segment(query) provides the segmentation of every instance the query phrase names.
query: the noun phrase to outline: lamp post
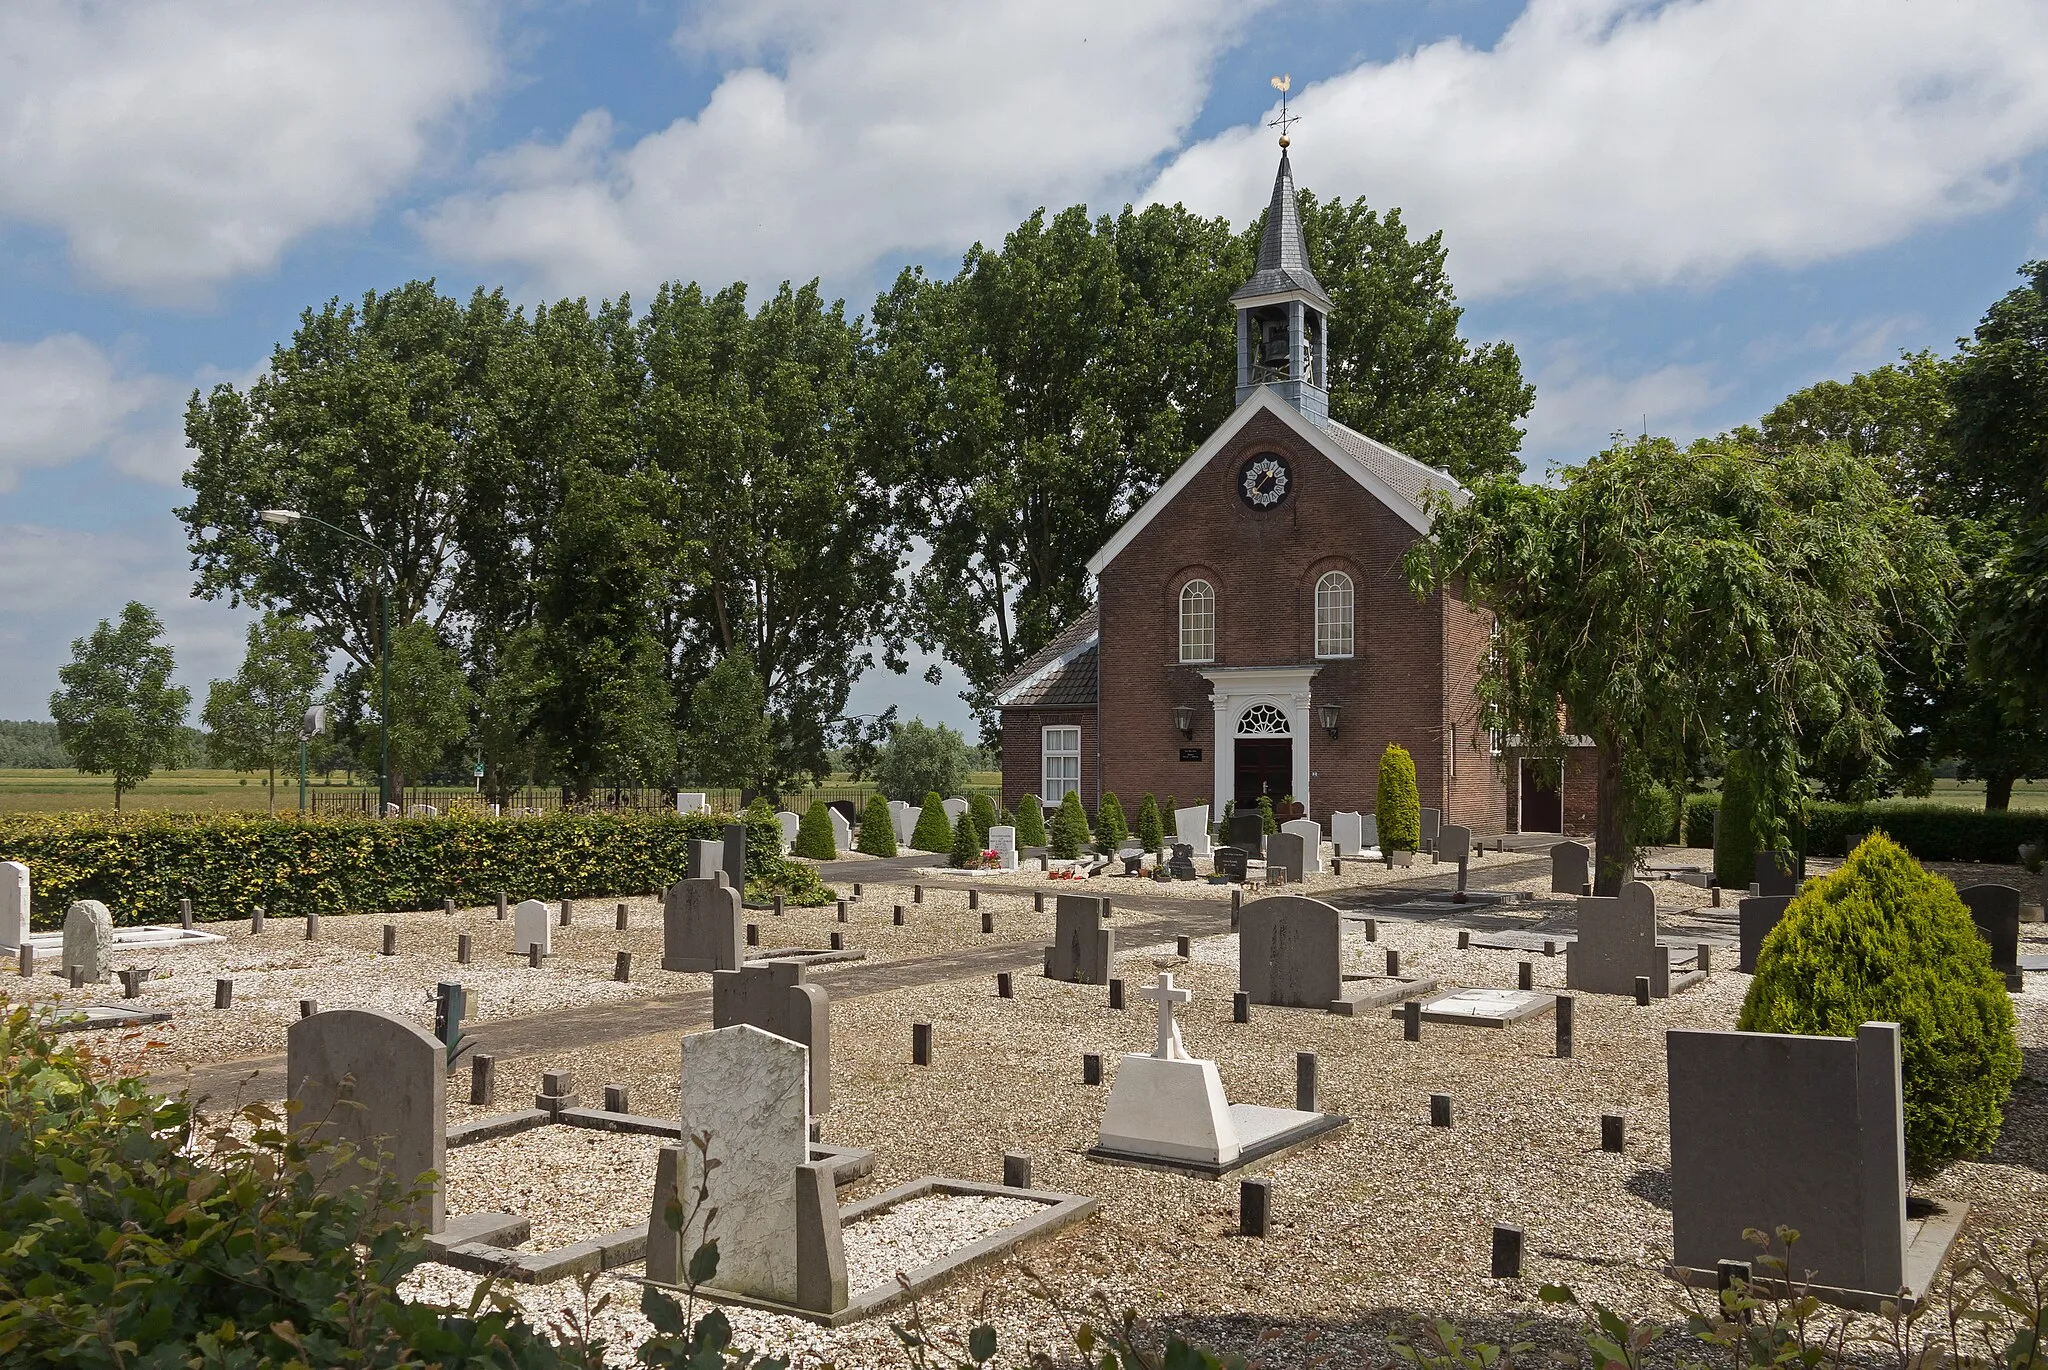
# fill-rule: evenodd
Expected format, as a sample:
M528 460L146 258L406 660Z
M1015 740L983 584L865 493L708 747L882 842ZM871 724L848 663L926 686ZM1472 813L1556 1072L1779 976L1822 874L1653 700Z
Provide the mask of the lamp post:
M281 527L288 527L301 522L311 523L363 545L375 552L383 564L384 580L379 586L380 624L378 647L380 735L379 800L377 817L384 818L390 801L388 678L389 652L388 647L390 589L396 584L390 554L375 543L349 530L300 511L285 509L264 509L258 515L263 522Z

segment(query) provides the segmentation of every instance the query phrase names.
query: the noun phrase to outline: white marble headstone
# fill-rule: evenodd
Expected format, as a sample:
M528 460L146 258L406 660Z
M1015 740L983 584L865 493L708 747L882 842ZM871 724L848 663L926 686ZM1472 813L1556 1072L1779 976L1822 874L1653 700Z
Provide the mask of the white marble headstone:
M708 1207L718 1210L710 1234L720 1249L714 1287L787 1304L797 1300L797 1168L808 1160L808 1052L805 1047L747 1024L684 1036L682 1046L681 1116L685 1161L679 1193L694 1195L700 1182L700 1157L690 1138L709 1132L709 1156L720 1164L710 1173ZM700 1226L682 1234L685 1261L706 1235Z
M1211 855L1211 827L1209 805L1174 809L1176 842L1190 846L1194 857L1205 857Z
M87 982L104 983L112 979L114 934L110 911L98 900L83 900L72 904L67 912L63 929L62 958L65 974L74 966L84 967Z
M1362 855L1364 845L1362 841L1363 815L1355 812L1338 811L1332 814L1331 836L1335 854L1340 857L1352 857Z
M921 810L910 805L905 801L891 799L887 804L896 839L899 845L907 844L914 829Z
M796 839L801 823L801 817L793 812L785 810L776 812L775 817L780 829L782 854L786 855L790 852Z
M31 878L29 868L23 863L16 861L0 862L0 950L16 951L28 941L31 928Z
M533 946L538 945L543 956L552 955L552 929L551 906L538 900L524 900L514 910L514 924L515 952L523 955L528 953Z
M676 799L676 810L679 815L687 815L708 810L708 794L701 792L678 792Z
M987 839L988 849L998 853L1002 870L1014 870L1018 868L1015 827L1008 825L992 825L989 830Z
M1298 835L1303 839L1303 876L1319 875L1322 871L1320 851L1322 832L1320 826L1312 820L1304 818L1287 822L1279 825L1282 832Z
M849 851L852 846L852 827L845 815L835 808L828 808L834 839L835 850L841 853Z
M957 825L960 817L970 806L969 800L957 796L942 800L942 807L946 813L949 825Z

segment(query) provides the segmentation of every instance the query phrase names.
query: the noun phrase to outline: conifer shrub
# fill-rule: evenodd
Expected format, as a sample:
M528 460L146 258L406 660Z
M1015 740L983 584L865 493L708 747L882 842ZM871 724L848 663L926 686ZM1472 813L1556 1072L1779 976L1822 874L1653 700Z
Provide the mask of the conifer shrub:
M1041 803L1035 794L1027 793L1020 800L1016 815L1017 841L1020 849L1046 846L1047 835Z
M1910 1173L1922 1178L1987 1148L1999 1135L2003 1106L2021 1070L2011 1003L1966 907L1949 881L1927 873L1898 845L1879 832L1866 839L1835 874L1808 883L1764 942L1737 1026L1742 1031L1851 1036L1864 1021L1900 1023L1907 1158Z
M1112 792L1106 792L1099 804L1094 827L1096 835L1104 850L1112 852L1129 837L1130 832L1126 818L1118 797Z
M1135 826L1135 836L1147 852L1155 852L1163 846L1166 840L1165 828L1161 813L1153 795L1148 792L1143 798Z
M864 809L855 849L864 854L879 857L895 857L898 853L893 822L885 797L879 792L871 795Z
M1718 830L1713 842L1715 875L1723 888L1746 889L1755 877L1755 859L1759 846L1756 828L1758 769L1756 755L1744 748L1730 752L1726 762L1722 783Z
M971 797L969 812L975 820L978 839L983 849L987 848L990 829L1001 821L995 804L987 794L977 793Z
M1063 798L1050 826L1047 839L1048 853L1056 858L1071 859L1079 857L1082 849L1089 839L1086 816L1077 792L1069 791Z
M1276 834L1279 830L1273 802L1270 796L1262 794L1258 797L1257 806L1262 820L1263 830L1266 835Z
M954 827L950 850L950 865L957 869L977 869L980 865L981 854L984 849L982 838L976 833L975 813L970 809L962 812Z
M953 841L953 826L944 809L941 797L935 790L926 795L920 815L908 845L914 850L937 853L951 852Z
M837 860L838 854L829 806L821 799L814 801L802 817L792 847L792 855L824 861Z
M1412 757L1402 746L1389 743L1380 760L1376 805L1376 811L1381 849L1389 851L1417 851L1420 844L1420 813L1419 790Z

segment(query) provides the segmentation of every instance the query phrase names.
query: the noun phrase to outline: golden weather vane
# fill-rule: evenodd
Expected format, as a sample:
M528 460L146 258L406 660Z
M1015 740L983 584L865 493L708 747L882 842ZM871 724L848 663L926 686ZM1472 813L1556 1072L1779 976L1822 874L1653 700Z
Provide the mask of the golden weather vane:
M1290 145L1289 130L1292 123L1299 121L1299 116L1291 116L1288 109L1289 95L1291 87L1291 74L1284 74L1270 79L1270 84L1282 94L1282 110L1277 118L1269 122L1269 127L1276 127L1280 129L1279 146L1284 149Z

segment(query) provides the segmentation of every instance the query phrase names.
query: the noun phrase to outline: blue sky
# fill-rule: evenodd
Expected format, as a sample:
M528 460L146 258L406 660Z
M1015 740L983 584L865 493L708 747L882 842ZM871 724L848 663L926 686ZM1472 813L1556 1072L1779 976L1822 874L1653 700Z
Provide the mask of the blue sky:
M433 275L449 290L502 284L521 297L647 295L664 279L773 283L816 275L860 310L905 261L949 270L975 238L997 238L1034 207L1174 200L1242 222L1264 205L1273 158L1270 75L1293 73L1297 178L1316 192L1402 207L1412 230L1443 230L1471 338L1512 340L1538 393L1524 452L1533 474L1595 451L1616 428L1690 437L1754 417L1794 387L1883 363L1903 348L1950 348L2030 258L2048 254L2048 31L2037 0L1673 0L1472 1L992 0L858 6L821 0L606 3L538 0L128 0L17 0L0 9L0 717L41 717L69 643L132 596L162 613L195 696L238 662L243 614L193 599L179 525L182 407L192 387L251 378L306 305ZM863 680L854 706L963 721L953 686L927 687L913 675Z

